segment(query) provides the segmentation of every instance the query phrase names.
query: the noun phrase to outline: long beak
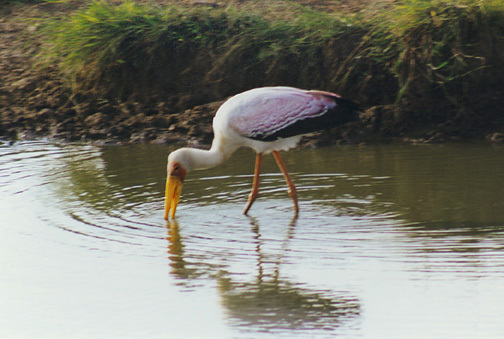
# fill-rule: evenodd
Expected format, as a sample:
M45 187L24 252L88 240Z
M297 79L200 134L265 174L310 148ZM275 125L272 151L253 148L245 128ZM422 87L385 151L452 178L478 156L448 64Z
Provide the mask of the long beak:
M169 175L166 182L165 201L165 210L164 219L167 220L171 209L171 214L170 216L173 220L181 193L183 184L179 177L174 175Z

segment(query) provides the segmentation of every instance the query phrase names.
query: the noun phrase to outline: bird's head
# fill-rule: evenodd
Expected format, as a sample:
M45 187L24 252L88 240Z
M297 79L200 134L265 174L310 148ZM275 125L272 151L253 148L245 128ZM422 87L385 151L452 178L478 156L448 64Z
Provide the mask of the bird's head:
M167 169L167 176L165 196L165 212L164 217L166 221L169 217L174 218L176 210L182 190L183 183L187 174L192 168L191 160L182 148L171 153L168 158Z

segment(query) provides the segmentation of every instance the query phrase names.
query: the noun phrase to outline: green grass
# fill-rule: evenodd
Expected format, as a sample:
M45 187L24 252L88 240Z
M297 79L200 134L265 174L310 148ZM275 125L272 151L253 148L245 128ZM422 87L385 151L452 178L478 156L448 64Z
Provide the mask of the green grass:
M278 67L282 68L286 58L301 57L309 61L317 61L312 58L321 44L338 35L355 29L349 24L350 19L339 17L333 17L297 8L298 12L287 20L275 20L267 19L258 14L230 9L207 9L172 6L165 7L140 5L129 0L119 5L113 5L105 1L94 1L85 9L77 12L68 19L55 20L47 24L44 33L48 35L51 43L43 53L51 60L57 60L63 69L75 79L85 84L96 83L106 79L113 80L114 75L127 69L131 72L149 72L150 65L161 60L176 61L186 70L192 67L184 62L193 59L195 54L214 55L206 61L210 65L208 73L215 74L222 72L221 68L238 60L248 59L244 67L253 67L259 63L266 65L265 70L269 74Z
M277 3L266 9L251 7L200 8L181 5L163 6L126 1L118 6L103 0L97 0L68 17L47 22L43 31L47 39L43 52L45 59L56 63L81 88L97 88L113 95L127 96L141 92L179 95L183 93L210 93L207 97L225 96L237 91L259 85L282 84L347 92L369 104L399 103L405 100L424 110L478 110L478 104L472 99L480 93L492 102L497 95L493 89L503 85L504 2L497 0L402 0L378 12L350 16L337 13L323 13L308 9L293 2Z
M400 2L395 8L381 17L375 26L372 37L374 46L369 49L370 55L380 62L385 62L398 79L400 87L398 94L398 99L408 92L428 89L439 90L447 100L457 104L474 89L475 85L479 86L487 79L494 80L491 73L502 72L502 66L495 62L499 52L496 44L504 38L504 2L494 0L461 0L457 1L439 0L411 0Z

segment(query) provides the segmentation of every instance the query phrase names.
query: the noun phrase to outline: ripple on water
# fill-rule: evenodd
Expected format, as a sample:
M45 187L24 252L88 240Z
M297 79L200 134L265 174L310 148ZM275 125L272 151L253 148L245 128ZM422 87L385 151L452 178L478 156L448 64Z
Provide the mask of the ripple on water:
M30 213L40 222L22 230L73 246L85 247L105 254L112 252L134 256L160 257L168 261L171 276L184 293L195 292L204 284L214 284L222 306L232 327L289 337L291 329L302 329L305 336L338 328L362 317L363 311L373 315L371 300L380 299L381 286L394 286L399 293L417 285L432 291L431 281L453 284L469 281L497 281L504 277L504 231L498 199L502 191L483 180L476 185L477 177L463 187L442 172L439 183L433 174L422 169L424 162L399 157L402 153L375 156L372 149L360 149L326 168L320 166L328 157L321 153L321 160L314 160L317 169L303 168L309 161L300 162L299 172L291 172L299 191L301 213L298 219L293 219L292 205L281 174L265 170L262 178L260 196L247 217L241 214L251 185L252 175L241 156L219 169L191 173L185 184L177 219L167 224L162 220L166 149L135 146L124 148L103 148L86 145L61 145L42 142L20 143L7 147L0 147L0 195L7 200L0 208L10 209L10 215ZM471 192L486 200L469 211L465 204L474 201L466 186L474 188ZM59 233L72 236L58 238ZM497 179L503 176L494 170ZM416 319L409 319L410 326Z
M138 246L156 243L157 250L166 236L164 221L160 220L163 202L162 193L164 179L161 174L146 181L140 176L131 177L125 169L133 165L127 157L113 158L114 153L104 154L102 149L88 145L60 145L41 142L29 142L1 148L0 161L0 187L2 195L31 206L45 223L84 236ZM430 261L423 270L450 269L466 261L469 266L494 267L492 253L503 248L486 235L495 233L500 240L501 225L484 233L483 228L476 232L474 227L449 227L439 230L432 223L428 224L405 221L397 211L397 205L383 198L384 193L395 180L391 175L335 173L293 173L293 177L299 190L301 210L300 219L295 222L296 246L300 259L306 255L301 249L328 256L345 254L365 258L394 257L386 259L412 263ZM188 242L199 239L198 245L208 254L223 248L223 255L239 256L240 247L250 245L250 229L260 225L262 238L269 241L280 241L290 224L285 222L293 212L281 173L264 173L261 182L261 195L249 214L258 218L249 220L240 214L250 188L251 174L222 175L219 171L188 177L178 214L189 235ZM139 172L150 166L143 161L133 160ZM164 164L158 164L160 173L164 172ZM485 239L473 240L483 234ZM428 260L435 256L439 262ZM436 241L426 243L429 238ZM120 162L129 161L126 166Z

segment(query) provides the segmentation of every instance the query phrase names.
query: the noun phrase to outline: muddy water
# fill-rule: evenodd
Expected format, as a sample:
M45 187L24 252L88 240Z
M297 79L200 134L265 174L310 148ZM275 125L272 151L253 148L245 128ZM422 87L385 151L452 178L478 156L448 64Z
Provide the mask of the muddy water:
M248 150L239 151L228 162L214 169L191 173L185 185L177 219L167 224L162 218L165 160L170 148L155 146L98 147L89 145L27 142L0 146L0 337L5 338L317 338L341 337L390 338L504 338L504 147L477 145L405 146L398 145L356 146L291 151L283 156L299 189L301 215L295 221L283 180L270 156L265 158L260 197L247 217L241 214L251 183L254 155Z

